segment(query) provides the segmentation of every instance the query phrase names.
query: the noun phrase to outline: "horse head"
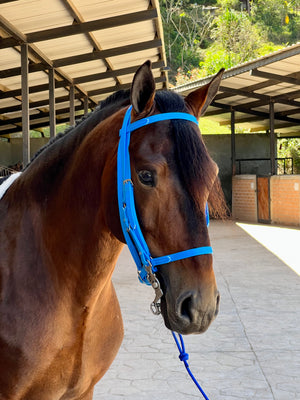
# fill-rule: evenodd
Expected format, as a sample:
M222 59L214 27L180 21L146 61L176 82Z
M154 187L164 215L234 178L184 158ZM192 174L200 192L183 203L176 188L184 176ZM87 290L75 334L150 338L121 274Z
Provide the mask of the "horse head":
M137 216L143 235L153 257L158 257L197 247L209 247L210 243L206 219L206 205L210 194L214 189L219 169L210 157L202 140L198 125L186 120L164 120L141 127L132 134L129 147L130 155L131 173ZM167 328L184 334L204 332L218 313L220 296L216 285L211 254L203 254L180 260L158 267L156 274L163 292L161 303L161 311ZM189 94L185 99L173 92L167 91L155 92L155 85L150 62L145 62L135 74L131 90L131 121L134 122L163 113L176 112L192 114L198 119L205 111L216 94L222 77L223 70L207 85ZM116 236L125 241L122 234L118 228Z

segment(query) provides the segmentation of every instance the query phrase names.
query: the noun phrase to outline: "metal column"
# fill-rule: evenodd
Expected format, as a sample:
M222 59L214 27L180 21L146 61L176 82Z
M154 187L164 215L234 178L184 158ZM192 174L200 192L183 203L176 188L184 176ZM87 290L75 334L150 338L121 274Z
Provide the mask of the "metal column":
M71 85L70 88L70 117L69 121L70 125L71 126L75 125L75 90L74 85Z
M276 173L276 165L275 161L276 153L276 148L275 150L276 143L274 125L274 103L272 100L269 105L269 117L270 137L270 151L271 171L271 175L275 175Z
M235 135L235 112L233 109L231 112L231 157L232 171L232 175L233 177L236 173L236 167L235 162L236 158L236 154Z
M55 100L55 86L54 69L50 67L49 72L49 114L50 134L50 138L51 138L55 137L56 133L56 121Z
M89 101L88 96L85 96L84 99L84 114L85 116L88 112L89 106Z
M22 126L23 148L23 165L24 167L29 163L30 159L30 134L29 111L29 94L28 71L28 44L24 42L21 46L21 85L22 107Z

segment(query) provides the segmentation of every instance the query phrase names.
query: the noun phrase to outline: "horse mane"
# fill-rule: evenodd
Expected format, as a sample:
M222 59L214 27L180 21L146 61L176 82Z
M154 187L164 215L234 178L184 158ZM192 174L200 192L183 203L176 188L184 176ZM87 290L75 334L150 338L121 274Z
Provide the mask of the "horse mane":
M172 139L174 144L175 160L179 177L183 186L190 196L193 201L194 208L198 209L202 195L199 190L202 186L200 182L210 189L209 199L210 213L211 217L218 219L225 219L228 214L228 210L220 182L219 177L216 178L211 168L210 156L203 141L191 124L186 124L185 121L177 120L171 120L172 132ZM168 91L160 91L156 93L155 100L157 108L162 112L187 112L184 100L181 96L174 92Z

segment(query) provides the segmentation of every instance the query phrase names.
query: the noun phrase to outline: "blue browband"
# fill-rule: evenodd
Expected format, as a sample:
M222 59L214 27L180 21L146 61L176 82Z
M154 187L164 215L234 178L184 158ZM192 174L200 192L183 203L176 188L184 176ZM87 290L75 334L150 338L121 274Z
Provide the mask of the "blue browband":
M130 106L125 115L120 133L120 139L118 148L117 163L117 179L118 201L120 220L125 240L137 266L139 279L143 283L150 284L154 287L152 278L157 270L156 266L191 257L207 254L212 254L212 248L209 246L194 248L164 256L153 258L142 233L137 217L134 199L133 183L131 179L130 157L129 153L130 135L131 132L142 127L156 122L175 119L186 120L198 124L197 118L187 113L175 112L154 115L131 123L131 114L132 106ZM209 222L208 208L206 204L206 221L208 226Z

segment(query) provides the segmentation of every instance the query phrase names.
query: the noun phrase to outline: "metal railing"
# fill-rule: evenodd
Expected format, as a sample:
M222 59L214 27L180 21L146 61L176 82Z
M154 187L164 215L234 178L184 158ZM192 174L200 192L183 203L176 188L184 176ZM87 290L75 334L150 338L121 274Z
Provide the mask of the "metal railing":
M294 161L292 157L281 157L277 158L274 159L277 163L277 174L294 174ZM242 159L236 159L235 162L238 163L238 167L236 173L239 175L243 173L248 173L246 172L242 172L242 163L251 162L259 162L264 161L269 162L269 169L271 175L271 159L269 158L250 158L244 159L240 158ZM287 161L289 161L289 165L287 165Z
M17 172L17 171L11 168L5 166L1 166L0 164L0 177L5 177L9 176L14 173Z

